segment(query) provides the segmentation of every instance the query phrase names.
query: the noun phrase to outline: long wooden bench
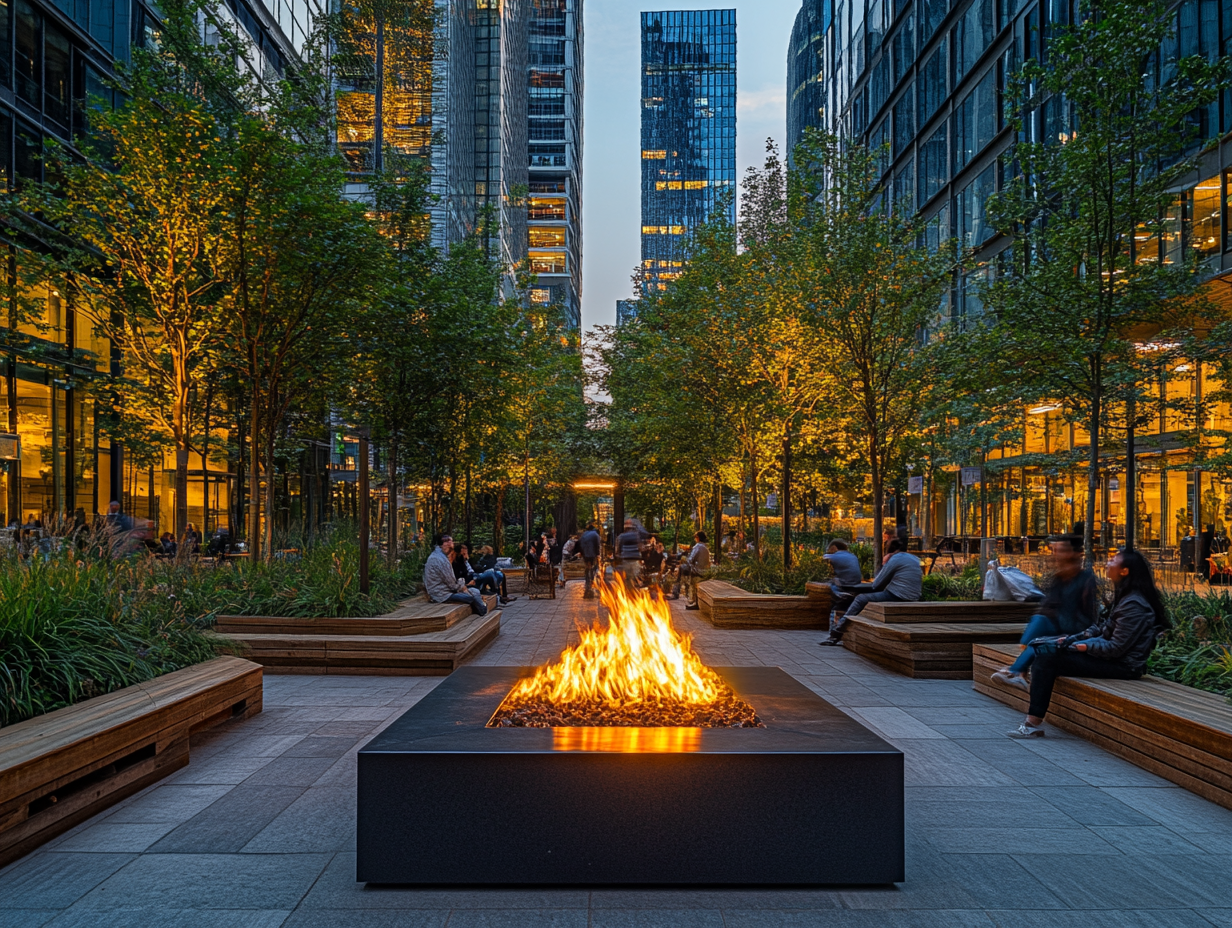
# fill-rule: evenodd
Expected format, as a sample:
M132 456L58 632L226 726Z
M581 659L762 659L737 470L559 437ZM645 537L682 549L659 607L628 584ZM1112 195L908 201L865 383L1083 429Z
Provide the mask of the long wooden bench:
M943 623L1024 623L1039 610L1038 604L1030 603L986 601L939 601L935 602L893 602L869 603L861 612L861 617L892 624Z
M934 679L969 679L972 672L972 643L1009 643L1019 641L1025 628L1025 622L914 622L897 624L861 615L849 619L843 638L844 646L855 653L894 671L913 678Z
M424 593L401 603L392 613L374 617L339 618L333 617L291 617L226 615L216 617L215 631L222 635L265 634L360 635L395 636L444 631L473 614L470 606L464 603L432 603ZM490 609L496 606L496 596L484 597Z
M717 628L740 629L826 629L829 623L830 607L827 588L825 595L815 594L800 596L750 593L724 581L706 580L699 583L698 596L701 615Z
M367 632L348 634L319 634L307 631L276 633L243 633L226 635L224 647L261 664L271 673L342 674L373 675L447 675L480 650L499 634L501 613L490 611L484 616L468 615L444 631L396 635L384 635Z
M1152 676L1130 681L1068 678L1057 680L1047 720L1060 729L1090 740L1104 749L1226 808L1232 809L1232 707L1221 695L1205 692ZM1010 662L1020 651L1018 646L975 645L973 649L973 686L977 690L1025 713L1029 704L1025 691L992 681L989 675Z
M228 720L248 717L262 710L262 667L233 656L224 656L0 729L0 866L11 862L46 841L189 763L190 735Z

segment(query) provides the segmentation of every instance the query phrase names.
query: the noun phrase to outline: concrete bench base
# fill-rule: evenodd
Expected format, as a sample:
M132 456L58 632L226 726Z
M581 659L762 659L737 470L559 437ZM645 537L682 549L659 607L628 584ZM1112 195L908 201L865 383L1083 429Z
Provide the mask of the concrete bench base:
M1083 737L1113 754L1224 807L1232 810L1232 706L1221 696L1146 675L1137 681L1064 678L1058 679L1046 721L1062 730ZM1026 714L1028 703L1027 694L1019 689L991 681L990 674L1010 663L1020 651L1019 646L974 645L973 651L973 688Z

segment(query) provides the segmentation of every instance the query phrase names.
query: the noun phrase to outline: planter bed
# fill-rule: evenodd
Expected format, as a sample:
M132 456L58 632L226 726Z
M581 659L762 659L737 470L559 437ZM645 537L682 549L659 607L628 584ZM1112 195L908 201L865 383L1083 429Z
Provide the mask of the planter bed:
M227 655L0 729L0 867L108 807L189 763L190 735L234 718L246 718L262 710L262 667L248 661Z
M716 628L739 629L828 629L831 608L828 591L812 590L805 596L750 593L724 581L707 579L699 584L698 596L701 615Z
M1109 680L1063 677L1057 680L1047 721L1062 730L1083 737L1106 750L1223 807L1232 809L1232 707L1224 697L1148 675L1136 680ZM1020 654L1020 647L976 645L973 649L973 688L1025 713L1028 705L1026 692L991 680L990 675Z

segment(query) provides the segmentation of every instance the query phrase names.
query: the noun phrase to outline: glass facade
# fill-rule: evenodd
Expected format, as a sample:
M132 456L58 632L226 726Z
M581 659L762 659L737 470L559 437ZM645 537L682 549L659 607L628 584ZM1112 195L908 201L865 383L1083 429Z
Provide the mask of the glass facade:
M832 0L805 0L795 20L788 50L787 105L787 155L789 163L793 162L795 149L803 139L806 128L823 126L825 115L825 62L826 40L832 17Z
M896 209L916 212L926 221L924 242L934 248L952 237L976 251L976 266L956 278L943 307L957 325L984 312L977 289L996 272L998 254L1009 243L987 222L986 205L1003 181L1003 154L1012 141L1001 107L1006 78L1027 59L1041 57L1049 33L1071 21L1078 4L1069 0L834 0L833 5L804 0L788 54L789 117L889 151L882 162L883 178ZM1197 466L1192 449L1195 433L1207 451L1220 449L1232 417L1226 389L1200 363L1175 364L1139 401L1155 413L1136 437L1137 497L1136 542L1166 563L1204 572L1195 537L1232 530L1232 483ZM1087 501L1086 473L1072 461L1084 458L1091 441L1080 425L1070 424L1060 403L1023 410L1023 442L993 449L985 463L987 485L963 486L956 474L931 500L931 523L936 535L978 535L985 519L989 535L1016 539L1070 530L1083 519ZM1134 242L1139 262L1203 261L1212 278L1232 279L1232 229L1226 219L1232 191L1232 91L1193 115L1203 138L1223 135L1223 143L1204 153L1197 181L1181 191L1162 216L1159 235L1144 231ZM1178 57L1232 52L1232 4L1218 0L1184 0L1173 5L1177 35L1147 66L1166 78ZM1095 500L1097 544L1111 545L1126 542L1125 451L1113 440L1103 459ZM820 69L820 102L791 115L805 23L824 22L824 35L812 57ZM1073 129L1064 99L1050 98L1032 114L1023 130L1030 139L1055 139ZM1211 298L1222 300L1223 287L1214 287Z
M642 67L641 167L642 263L643 286L663 288L679 274L687 255L687 236L710 218L724 194L733 194L736 177L736 22L734 10L702 10L641 13ZM735 201L732 195L728 207L730 220L735 221Z

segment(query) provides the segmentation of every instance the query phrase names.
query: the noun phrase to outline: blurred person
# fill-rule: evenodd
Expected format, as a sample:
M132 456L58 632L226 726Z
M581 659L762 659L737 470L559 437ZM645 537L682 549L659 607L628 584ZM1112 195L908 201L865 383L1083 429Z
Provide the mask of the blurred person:
M1083 568L1083 540L1081 536L1065 535L1054 538L1049 545L1053 575L1038 613L1031 617L1021 638L1024 650L1012 664L993 673L991 679L1029 691L1029 680L1026 675L1035 657L1034 649L1027 647L1028 643L1040 637L1074 635L1098 621L1100 601L1097 582L1092 570Z
M1033 645L1036 655L1030 682L1030 703L1026 719L1008 735L1017 740L1045 736L1044 723L1057 678L1064 676L1106 679L1138 679L1144 674L1147 661L1159 636L1172 626L1146 559L1137 551L1118 551L1107 563L1106 574L1115 591L1113 604L1107 616L1076 635L1037 640Z
M587 522L586 529L579 538L578 548L585 564L585 579L584 598L590 599L594 597L594 582L600 558L601 540L594 522Z
M615 548L616 570L623 576L630 587L635 586L641 557L641 534L636 528L632 519L626 519L624 523L624 531L615 539Z
M686 584L687 592L685 609L690 611L699 609L698 598L698 585L701 579L711 568L711 558L707 543L707 537L705 531L698 531L694 536L694 544L679 569L679 577L677 583L673 588L672 595L674 599L679 597L681 583Z

